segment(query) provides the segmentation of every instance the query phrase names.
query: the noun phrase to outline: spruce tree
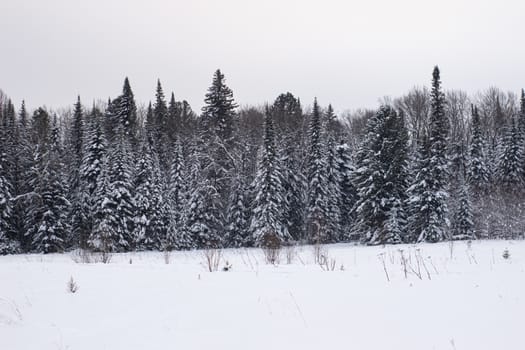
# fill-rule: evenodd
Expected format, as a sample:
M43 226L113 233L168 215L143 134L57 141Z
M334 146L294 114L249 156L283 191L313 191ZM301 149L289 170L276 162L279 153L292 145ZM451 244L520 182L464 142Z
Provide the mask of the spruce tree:
M77 101L74 106L73 119L71 130L71 143L73 148L74 156L74 166L76 169L80 168L82 160L83 146L85 126L84 125L84 116L80 98L78 95Z
M110 182L106 167L104 167L104 171L101 175L99 186L97 186L95 195L92 196L93 208L93 226L87 243L90 249L99 252L107 253L114 252L121 250L120 238L115 231L115 204L110 197L111 191L110 186ZM107 158L104 163L107 165Z
M192 241L197 248L218 248L222 246L223 218L218 204L220 199L219 195L215 187L207 179L203 179L198 186L192 189L189 200L188 206L188 210L185 221L185 229L190 236Z
M223 142L227 142L233 137L234 123L236 115L235 109L238 107L234 100L232 91L225 83L225 78L223 73L218 69L214 74L212 84L209 88L204 100L205 105L202 109L202 115L209 130L212 130Z
M283 204L284 208L284 219L287 226L287 230L293 240L300 241L305 240L305 205L306 201L305 194L307 187L306 179L302 171L297 170L299 166L293 155L289 153L290 149L283 149L279 158L279 164L281 165L282 183L284 194Z
M250 228L252 232L252 240L256 246L260 246L270 248L277 248L290 239L290 238L283 215L283 210L285 198L283 198L282 175L275 143L275 137L272 117L268 109L265 114L264 133L264 137L261 155L254 184L256 195L253 205L253 213Z
M94 228L94 219L95 213L99 210L96 206L96 196L100 194L99 187L103 180L104 168L107 158L107 143L103 127L102 116L98 110L94 109L86 119L85 130L85 141L83 145L82 159L79 171L79 184L72 200L72 225L73 235L77 244L81 248L87 248L89 239Z
M50 130L50 126L51 122L50 117L47 111L42 108L38 108L34 113L32 117L31 124L31 139L33 143L42 146L40 147L45 147L45 145L49 144Z
M457 204L454 212L452 226L452 238L455 240L476 239L473 218L473 211L470 198L469 187L462 178L456 192Z
M26 220L27 212L29 206L28 204L32 197L25 195L32 192L31 185L30 187L32 159L33 152L32 148L36 146L30 142L30 133L28 129L28 117L24 101L22 103L16 128L16 145L15 149L16 155L16 160L12 166L14 176L11 184L13 188L12 194L16 196L20 196L13 204L13 214L16 237L16 242L19 243L21 251L29 251L30 241L26 235L28 224Z
M519 132L514 118L512 118L504 136L499 157L498 157L496 178L499 185L506 191L510 193L514 191L523 184L523 176L522 151L520 141Z
M408 139L403 117L396 113L390 106L383 106L375 116L370 119L367 125L367 133L361 145L357 156L356 169L352 176L353 183L357 190L358 199L355 205L356 220L355 231L365 243L370 244L401 243L405 238L402 234L405 220L404 213L404 203L406 199L407 179L407 166Z
M0 255L14 253L18 250L17 245L11 237L13 233L13 213L12 190L12 186L7 177L4 169L5 165L5 159L6 155L3 137L0 141Z
M472 106L472 113L471 132L472 136L470 148L469 160L467 174L468 183L473 192L474 195L478 196L484 193L488 190L489 180L490 173L486 163L486 158L484 153L485 149L485 142L482 134L480 116L477 107Z
M352 175L355 171L355 170L351 156L350 146L346 143L343 142L337 146L337 164L339 176L339 193L340 197L339 201L340 205L340 219L341 235L340 240L346 240L350 239L352 226L353 226L355 218L355 213L353 212L353 208L357 199L357 192L352 180Z
M340 238L342 234L341 219L341 201L342 197L340 191L341 175L339 172L335 139L330 133L327 138L327 144L326 148L327 158L326 164L327 168L326 186L327 192L327 198L326 215L327 223L326 227L329 242L337 242ZM327 127L327 131L330 124L328 122Z
M521 91L520 106L520 108L518 120L518 124L519 140L521 147L522 163L524 167L523 171L524 181L525 183L525 91L523 88Z
M166 131L170 142L174 142L177 137L177 134L182 130L181 114L182 108L181 103L176 101L175 98L174 93L172 92L170 100L168 107L168 117Z
M187 201L188 190L192 187L188 186L182 144L177 137L174 147L174 155L172 159L168 181L168 186L167 197L169 202L170 214L170 221L167 240L165 245L167 250L176 249L190 249L194 246L192 240L185 229L184 218L185 220L184 212ZM198 174L197 170L193 175L197 178ZM191 160L198 164L198 159Z
M120 124L124 131L124 134L130 138L130 142L134 142L137 135L138 122L137 121L137 110L133 92L132 91L128 78L126 77L124 81L122 93L118 101L118 105L116 107L117 118Z
M246 204L245 194L247 190L245 185L239 174L234 181L229 200L228 212L226 234L224 241L224 246L229 247L238 248L246 245L249 239L248 234L249 233L248 216Z
M449 180L446 154L448 129L449 129L448 120L445 113L445 98L441 88L440 73L438 67L434 67L431 95L431 111L428 135L423 142L419 150L416 173L410 190L411 194L410 202L412 234L418 242L437 242L448 238L448 212L447 203L448 193L447 184Z
M156 93L156 99L153 108L153 124L154 122L153 130L153 143L155 144L161 168L163 172L168 170L169 157L168 152L168 139L167 130L169 114L163 90L160 81L158 79Z
M327 190L326 185L327 185L326 174L327 169L325 152L323 140L323 130L320 109L315 99L314 103L308 131L308 137L309 141L307 163L307 179L308 183L307 198L307 221L306 225L308 238L309 242L319 243L326 242L329 240L326 224Z
M52 134L55 135L55 140L45 152L36 156L35 168L37 171L37 176L32 179L31 184L36 197L30 208L30 212L33 226L29 228L28 233L32 240L32 250L37 252L50 253L63 251L66 247L69 231L69 216L70 203L66 198L68 190L66 183L65 173L63 171L64 165L60 141L56 137L57 126L55 121Z
M108 173L109 181L109 191L106 195L111 204L110 207L113 211L112 216L113 221L111 223L115 234L118 239L116 243L121 250L128 250L132 242L133 222L134 209L132 175L131 160L130 153L131 153L129 144L122 134L117 143L109 153L109 169Z
M144 250L158 249L161 245L163 229L162 204L163 200L161 182L159 172L158 163L150 145L146 142L142 142L141 151L136 168L134 183L134 196L133 201L135 205L133 224L133 244L135 249Z

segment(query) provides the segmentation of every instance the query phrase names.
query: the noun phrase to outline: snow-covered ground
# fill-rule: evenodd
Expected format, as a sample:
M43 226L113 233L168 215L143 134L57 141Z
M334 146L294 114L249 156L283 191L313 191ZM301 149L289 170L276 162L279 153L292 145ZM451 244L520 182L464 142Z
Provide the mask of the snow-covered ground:
M525 241L479 241L469 245L465 242L410 246L365 247L341 244L321 247L328 263L323 267L315 263L314 248L309 246L281 252L280 264L267 265L260 249L223 250L218 272L207 272L203 251L171 253L168 265L163 253L137 253L113 255L110 264L73 262L72 254L0 256L0 350L29 350L68 349L74 350L131 349L360 349L385 349L422 350L426 349L473 350L490 349L525 350ZM79 288L76 293L69 293L67 285L72 276ZM229 272L221 271L227 260L233 266ZM505 260L502 255L507 247L510 257ZM404 264L408 271L405 279Z

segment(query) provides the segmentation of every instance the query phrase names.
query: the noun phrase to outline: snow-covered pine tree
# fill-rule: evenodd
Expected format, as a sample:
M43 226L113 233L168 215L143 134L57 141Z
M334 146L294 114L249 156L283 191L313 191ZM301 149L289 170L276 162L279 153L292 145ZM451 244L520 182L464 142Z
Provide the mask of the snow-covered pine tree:
M150 101L146 110L146 115L144 125L144 131L143 131L149 144L153 146L155 146L156 142L156 129L154 117L153 113L153 109L151 101Z
M72 217L71 222L73 235L78 243L76 245L82 248L88 248L88 240L92 233L95 213L98 209L96 207L96 195L99 194L98 188L102 182L104 170L103 167L106 163L107 155L107 143L104 132L102 117L101 113L94 107L89 116L85 118L84 138L81 163L79 171L79 183L77 188L73 195L72 202Z
M37 146L30 142L30 131L28 128L28 117L24 102L22 102L17 125L16 126L16 143L15 148L16 160L12 166L13 181L11 184L13 188L12 196L19 196L13 203L13 214L17 245L19 243L21 251L28 251L32 242L26 234L28 226L27 217L28 204L30 200L30 196L25 195L32 192L30 181L32 177L31 172L33 153L32 148Z
M468 183L473 192L474 196L478 196L484 194L488 189L490 177L490 172L486 163L484 138L482 134L480 116L477 107L473 106L472 108L471 137L471 141L467 174Z
M67 237L70 231L69 222L69 215L70 203L66 198L68 191L65 174L63 171L64 165L62 161L61 147L60 142L57 138L57 126L55 120L52 133L54 141L43 154L36 156L37 162L35 166L38 171L38 176L34 177L31 184L36 197L32 202L31 209L32 217L36 219L28 232L32 239L32 250L37 252L50 253L63 251L66 247Z
M86 135L83 150L83 156L80 171L81 180L84 181L89 196L93 195L96 191L103 171L103 167L107 153L107 143L102 124L102 116L97 109L93 109L86 121Z
M167 130L169 116L167 104L160 80L158 80L155 97L155 102L153 106L153 136L153 143L155 146L162 172L165 173L169 170L169 160L170 158L168 153L169 145Z
M241 173L237 175L232 185L231 194L229 200L227 223L226 233L224 241L225 247L231 247L236 248L246 246L249 239L249 219L246 204L245 194L247 190L246 185L241 177Z
M184 204L185 204L186 187L184 169L185 171L183 148L179 139L176 139L173 149L174 153L170 167L170 170L168 184L168 197L173 214L174 219L177 225L181 224L181 218Z
M282 185L284 193L283 203L284 211L284 220L291 238L296 241L300 241L304 240L305 231L304 227L305 223L305 193L307 188L306 179L303 172L295 170L299 168L293 154L290 154L290 149L283 149L279 158L279 164L281 165L282 181Z
M166 131L170 142L174 142L181 130L181 111L182 109L181 102L176 102L174 94L172 91L170 101L168 105L168 112L167 129Z
M268 109L265 114L264 131L264 137L262 149L256 177L254 181L254 188L256 195L253 205L253 213L250 228L253 236L252 240L256 246L259 246L273 249L278 248L291 238L287 230L286 224L283 212L285 198L283 198L282 174L275 143L275 136L272 117Z
M111 224L118 241L116 243L120 250L128 250L132 241L134 207L131 159L131 153L130 146L125 136L121 134L117 136L117 143L113 145L113 149L109 153L108 175L109 179L109 192L106 196L111 204L109 207L113 210Z
M194 179L198 178L200 170L199 161L194 153L190 159L194 164L195 168L193 173L187 174L184 158L184 151L180 138L176 138L173 148L174 154L171 161L170 170L167 185L167 196L169 211L169 225L166 240L164 243L164 249L170 250L177 249L185 250L194 248L192 239L185 229L185 212L188 201L188 191L191 190Z
M327 242L329 238L326 225L327 191L326 184L327 186L326 174L327 176L326 156L323 139L324 135L320 109L315 98L309 126L308 133L309 143L307 161L307 178L308 182L307 199L306 225L308 241L312 243L320 243Z
M436 242L444 240L448 237L448 210L447 206L448 190L448 163L446 154L448 129L448 120L445 113L445 98L441 88L439 67L434 67L431 95L431 111L428 135L424 140L419 148L416 173L410 189L411 195L409 200L411 209L410 219L413 237L419 242Z
M13 212L12 191L13 189L5 170L7 153L6 155L5 130L0 130L0 255L14 253L18 251L16 241L12 240L13 230Z
M220 140L227 143L233 137L234 123L236 115L235 109L238 107L234 100L232 91L225 83L225 78L223 73L218 68L214 74L212 84L208 89L208 91L205 96L205 105L202 109L202 115L209 130L213 130Z
M111 192L107 166L108 161L106 158L102 166L103 171L100 175L99 183L97 187L94 195L92 195L93 209L93 220L92 229L87 243L90 249L99 252L107 253L119 251L121 246L119 243L119 237L115 231L115 205L109 196Z
M404 207L407 185L407 157L408 150L407 133L402 115L398 115L390 106L383 106L375 116L370 119L367 125L367 133L358 151L355 171L352 176L353 183L357 190L358 199L355 205L356 221L355 229L357 234L361 236L363 242L370 244L401 243L405 237L400 235L404 221Z
M306 125L300 101L299 99L289 92L278 95L271 108L271 113L276 133L280 137L276 141L276 146L279 150L279 161L281 165L283 178L282 183L285 195L283 205L285 205L285 220L289 234L294 241L305 241L305 219L307 183L304 168L304 155L306 152L304 145L305 140L304 131Z
M141 144L141 150L136 167L134 182L134 196L133 201L135 205L133 224L133 245L135 249L144 250L158 249L161 245L161 241L164 240L163 234L165 222L163 224L163 200L161 182L158 165L155 155L148 142L145 139Z
M225 211L228 201L231 186L231 182L234 176L235 160L234 156L236 143L238 137L234 131L237 126L237 115L236 111L237 105L233 98L233 92L225 83L225 77L218 69L214 74L212 84L209 88L204 100L205 104L202 110L201 120L203 127L203 133L204 139L207 144L206 154L208 155L203 161L203 168L205 171L205 176L218 192L220 197L220 210Z
M50 130L50 125L51 121L48 112L43 108L38 108L33 114L31 121L31 140L33 144L37 144L41 146L49 144Z
M137 111L134 95L131 88L128 77L126 77L124 81L122 93L118 100L118 105L115 106L117 119L123 129L124 134L127 136L132 144L134 143L138 132Z
M325 134L324 139L325 144L324 148L326 153L326 190L327 194L326 213L326 224L327 238L329 242L337 242L340 238L342 234L341 227L341 198L340 187L341 177L337 161L336 135L337 129L336 117L334 113L331 105L329 105L324 120L325 125L324 130Z
M83 148L84 134L85 130L84 121L84 115L82 106L80 96L78 96L77 101L74 105L73 119L70 132L70 136L71 140L70 143L73 149L74 157L74 163L73 165L75 169L79 169L81 165L82 160Z
M218 192L208 179L202 179L197 187L193 188L190 195L185 222L185 230L184 234L189 234L195 247L200 248L218 248L222 246L223 219L222 214L219 208L219 203L220 198Z
M472 203L471 204L469 187L461 177L455 196L457 199L457 203L453 217L452 228L452 239L458 240L476 239L473 217Z
M519 140L521 148L522 162L524 169L523 168L524 183L525 181L525 91L523 88L521 91L520 106L520 108L518 120L518 124Z
M337 155L337 163L339 176L340 212L340 216L341 220L340 224L341 230L341 235L339 239L341 241L349 240L354 222L355 218L355 214L352 210L357 200L357 192L351 178L352 174L355 170L351 156L350 146L346 143L342 142L336 149Z
M500 153L498 158L496 174L496 180L499 186L506 192L511 193L521 186L523 183L523 177L524 171L522 161L522 149L520 143L520 138L516 120L511 118L510 123L507 127L501 147Z

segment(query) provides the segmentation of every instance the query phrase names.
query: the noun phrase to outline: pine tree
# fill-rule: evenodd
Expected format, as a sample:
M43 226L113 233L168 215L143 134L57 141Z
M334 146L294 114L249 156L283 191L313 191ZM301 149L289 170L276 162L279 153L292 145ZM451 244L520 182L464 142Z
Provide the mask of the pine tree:
M168 230L168 235L165 249L169 250L174 249L190 249L194 246L192 240L185 228L184 219L184 208L187 203L187 198L188 188L186 179L183 149L180 139L176 139L174 147L174 154L170 168L168 183L168 196L170 211L170 224ZM197 170L193 175L197 177ZM193 159L197 164L199 160Z
M155 123L157 128L157 132L160 133L164 131L167 125L168 115L168 108L166 102L164 93L161 84L160 80L157 81L156 93L155 97L156 99L153 108L153 115Z
M125 135L129 137L130 142L134 142L137 135L137 130L138 126L137 121L137 110L136 105L131 87L127 76L124 81L122 93L118 100L118 104L116 108L117 119L122 127Z
M42 108L38 108L34 113L32 117L31 124L31 138L33 143L45 148L45 145L49 144L50 130L50 117L47 111Z
M337 162L339 177L339 191L340 197L339 201L340 205L340 216L341 220L340 224L342 235L339 240L346 240L350 239L351 229L354 223L355 217L353 210L354 205L357 200L357 192L355 187L352 182L352 175L355 171L351 156L350 148L347 143L342 142L341 144L337 146Z
M13 197L15 193L14 183L16 179L18 160L17 153L18 141L16 137L15 113L14 107L9 99L3 111L2 110L2 105L0 101L0 117L1 121L0 136L0 254L15 253L18 249L17 235L16 228L16 218L13 206Z
M326 216L327 222L326 227L328 239L331 242L337 242L340 238L342 234L341 219L341 193L340 191L341 175L339 171L337 160L337 151L334 137L330 134L327 138L327 144L326 148L327 158L326 164L327 168L326 186L327 194ZM331 124L327 122L327 131ZM326 116L329 117L330 113Z
M134 183L135 192L134 197L135 209L133 222L134 230L132 235L134 247L139 250L160 248L163 237L163 231L164 227L162 213L162 204L163 200L161 182L159 172L158 164L152 151L151 146L146 142L142 142L141 153L137 163L137 168Z
M523 171L524 181L525 183L525 91L523 88L521 91L520 106L520 110L518 120L518 124L519 140L521 147L521 151L522 159L521 161L524 167Z
M182 128L181 117L182 106L181 105L182 103L176 101L175 98L174 93L172 92L168 108L167 132L168 138L171 142L174 142Z
M153 142L155 144L162 172L167 171L169 162L168 147L168 139L167 130L169 114L168 109L160 80L157 81L156 100L153 107L153 119L154 123Z
M308 186L304 168L304 159L305 147L303 147L305 138L303 134L306 123L302 110L300 100L288 92L278 96L271 107L271 113L277 135L276 144L279 150L279 161L281 165L282 175L282 185L284 190L285 196L283 204L285 213L285 220L289 234L293 240L300 241L305 241L306 194Z
M185 231L190 235L192 240L197 248L219 248L222 244L223 220L221 212L218 205L219 195L216 189L207 179L203 179L197 187L193 188L189 199L188 210L185 222Z
M412 231L418 242L438 242L447 238L448 218L447 200L448 196L447 188L448 176L447 159L446 155L448 128L448 120L445 114L445 98L441 88L440 73L437 65L433 72L433 78L431 94L431 109L429 133L419 150L417 169L411 189L411 196L410 200L411 212Z
M109 196L111 192L109 178L106 169L101 175L100 182L96 189L96 193L93 197L93 227L89 236L88 245L94 251L106 253L119 251L122 247L119 243L120 238L115 231L115 224L114 209L115 205Z
M77 101L74 106L73 121L71 128L71 142L73 150L75 157L74 168L76 169L80 168L82 160L83 147L84 131L84 118L83 111L81 103L80 96L78 96Z
M489 180L490 173L486 163L486 158L484 154L485 145L481 129L481 125L479 113L477 107L472 107L472 116L471 131L472 137L470 149L468 168L467 174L468 178L468 182L475 195L480 195L484 193L488 190Z
M329 240L326 224L327 190L326 170L327 168L326 163L325 150L323 146L323 132L320 109L315 99L311 116L308 133L309 141L307 164L307 179L308 183L307 202L307 225L306 223L308 240L315 243L325 242Z
M102 126L101 117L97 110L93 110L90 116L87 124L86 141L84 146L83 157L80 172L81 179L85 182L86 190L90 196L96 192L102 172L102 169L107 152L107 141Z
M117 246L122 250L128 250L132 241L134 206L133 195L132 174L129 142L121 135L119 140L109 154L109 169L108 173L109 181L109 193L105 195L111 203L110 208L113 208L113 220L111 223L115 234L118 238Z
M232 91L225 83L225 78L219 69L214 73L212 84L209 88L204 100L205 105L202 109L203 114L202 115L209 129L214 131L221 141L227 142L233 137L233 127L236 114L235 109L238 107L234 100Z
M234 182L229 200L228 215L227 220L228 224L224 241L224 245L227 247L231 247L236 248L244 246L248 243L249 239L248 235L249 231L248 216L245 197L246 187L239 174L236 178Z
M207 152L208 156L203 161L203 169L205 169L205 175L209 182L217 191L220 197L219 204L219 210L224 211L226 208L231 186L231 182L234 176L235 160L234 155L237 137L234 133L236 127L237 115L235 110L237 107L233 98L233 92L225 83L224 75L218 69L214 75L212 83L207 92L204 100L205 105L202 109L201 121L203 128L203 138L207 145Z
M287 153L290 150L282 150L282 154L279 158L279 164L281 165L282 173L282 185L284 193L283 206L285 207L284 214L284 219L287 226L287 230L293 240L299 241L304 240L305 231L304 227L305 223L305 202L306 204L305 194L307 187L307 181L302 171L296 171L299 167L296 162L292 154Z
M12 164L13 174L12 181L13 190L12 194L15 196L20 196L14 203L13 212L14 226L16 237L15 241L20 247L21 251L28 251L31 242L26 234L28 226L28 222L26 220L27 212L29 205L30 197L26 195L32 191L30 184L31 177L32 156L33 152L32 147L36 146L30 143L30 134L28 128L28 117L24 102L22 102L15 133L16 143L14 150L16 153L16 161Z
M456 240L475 239L475 233L474 224L472 218L473 218L472 205L470 200L470 196L468 186L463 180L460 182L458 190L456 194L458 202L458 204L455 209L452 226L452 238Z
M0 140L0 255L14 253L18 250L15 241L11 239L13 228L12 226L13 220L12 186L7 177L4 169L6 156L4 139Z
M24 128L22 129L27 129L28 125L27 117L27 113L25 105L25 100L23 100L21 106L21 108L19 114L19 124Z
M256 196L253 205L253 213L250 227L255 245L270 248L277 248L287 241L291 238L287 230L282 211L284 204L282 181L282 175L276 148L275 143L275 137L272 117L267 109L265 117L264 132L264 139L261 157L259 163L254 185Z
M406 199L407 179L408 138L403 116L397 114L390 106L383 106L375 116L369 120L367 127L367 134L358 152L356 168L352 178L358 194L358 199L355 205L356 219L356 233L360 235L365 243L372 244L399 243L403 242L404 236L400 235L404 221L404 203Z
M107 143L103 129L102 121L102 117L98 111L94 109L86 120L85 131L85 141L83 144L82 160L79 172L79 185L72 200L72 217L71 221L72 225L73 235L77 244L81 248L86 248L94 227L95 214L99 210L96 205L96 196L103 192L99 191L99 187L103 180L104 168L107 158Z
M523 184L523 166L521 162L522 158L522 153L516 120L515 122L514 118L510 120L510 124L507 128L503 141L502 146L498 160L496 177L499 185L506 191L510 192L514 191Z
M66 179L62 170L64 166L59 142L55 141L47 152L36 157L39 176L35 177L32 182L33 189L39 198L33 202L32 209L32 217L37 219L29 231L32 241L33 250L37 252L50 253L63 251L66 247L67 235L70 232L68 216L70 207L70 202L66 199L67 191ZM56 130L56 123L53 129Z

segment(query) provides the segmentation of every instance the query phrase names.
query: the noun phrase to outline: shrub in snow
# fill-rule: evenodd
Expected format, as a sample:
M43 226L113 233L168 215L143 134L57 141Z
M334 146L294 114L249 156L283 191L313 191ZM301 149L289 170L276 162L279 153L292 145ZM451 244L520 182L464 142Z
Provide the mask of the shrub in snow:
M76 293L78 290L79 289L78 285L74 280L72 276L71 276L67 284L67 288L68 292L72 293Z

